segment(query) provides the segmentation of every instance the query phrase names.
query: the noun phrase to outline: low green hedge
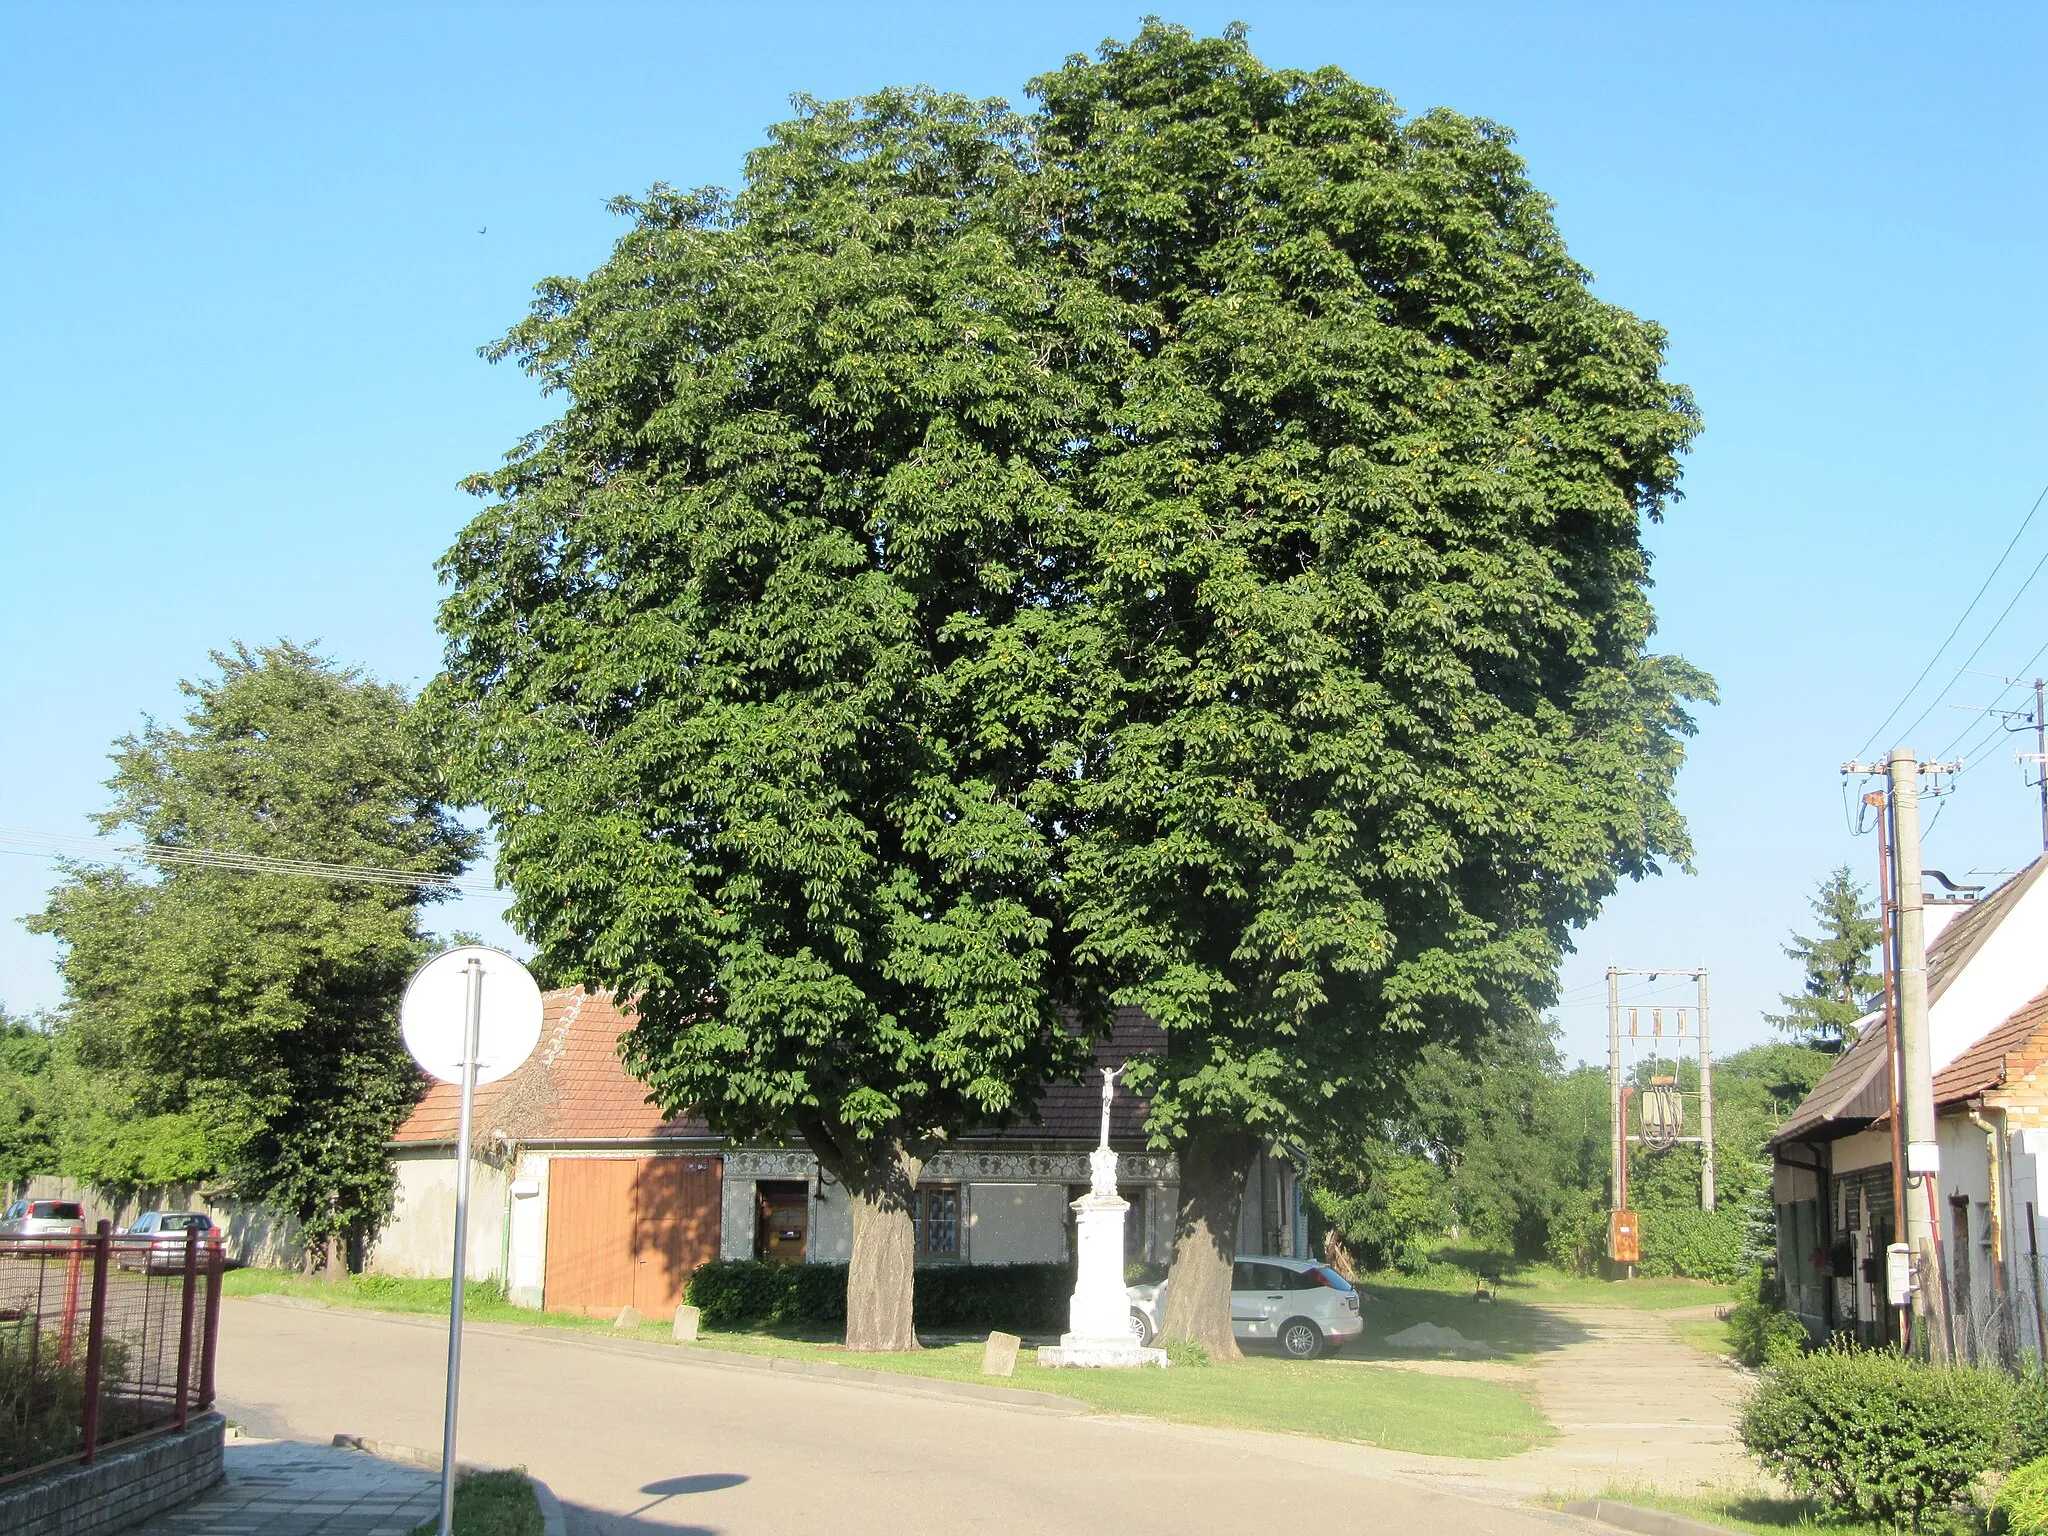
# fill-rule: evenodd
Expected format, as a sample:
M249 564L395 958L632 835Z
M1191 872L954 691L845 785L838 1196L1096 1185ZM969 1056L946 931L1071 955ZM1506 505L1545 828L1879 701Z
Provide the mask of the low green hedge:
M1018 1264L1010 1265L919 1267L914 1278L914 1316L917 1327L939 1330L1040 1332L1064 1329L1073 1282L1072 1271L1066 1264ZM763 1261L722 1261L704 1265L691 1277L686 1294L690 1303L701 1308L706 1324L723 1327L747 1326L836 1327L846 1320L846 1265L817 1263L781 1264Z
M1819 1498L1832 1516L1914 1525L1964 1499L1979 1476L2001 1462L2008 1444L2007 1414L2014 1386L1994 1371L1966 1367L1932 1368L1893 1353L1831 1347L1773 1365L1745 1404L1738 1431L1747 1450L1796 1492Z
M1993 1506L1996 1522L1994 1526L2011 1536L2048 1536L2048 1457L2027 1462L2012 1473L2001 1486Z

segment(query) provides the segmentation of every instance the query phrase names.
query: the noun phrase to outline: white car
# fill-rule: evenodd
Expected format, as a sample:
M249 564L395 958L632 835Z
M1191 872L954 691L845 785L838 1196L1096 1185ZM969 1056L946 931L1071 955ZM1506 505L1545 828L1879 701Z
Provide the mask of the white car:
M1248 1255L1235 1260L1231 1304L1234 1334L1240 1342L1274 1342L1290 1358L1309 1359L1335 1350L1362 1331L1361 1294L1333 1268L1312 1260ZM1164 1309L1167 1282L1127 1287L1132 1334L1140 1345L1150 1345L1157 1336Z
M144 1262L153 1273L182 1267L188 1231L196 1231L201 1268L207 1261L208 1245L221 1237L220 1229L204 1213L150 1211L142 1214L127 1231L126 1236L150 1239L146 1249L136 1252L140 1245L131 1245L123 1266L132 1268Z

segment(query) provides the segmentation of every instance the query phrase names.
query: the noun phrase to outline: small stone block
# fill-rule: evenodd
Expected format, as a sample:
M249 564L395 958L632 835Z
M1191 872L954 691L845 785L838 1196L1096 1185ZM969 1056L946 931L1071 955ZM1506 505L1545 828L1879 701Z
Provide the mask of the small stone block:
M675 1312L673 1324L673 1338L679 1342L694 1342L698 1340L701 1321L701 1308L688 1305L679 1305Z
M643 1315L634 1307L628 1305L621 1308L613 1324L615 1329L630 1329L638 1327L644 1320Z
M987 1338L980 1374L990 1376L1011 1377L1014 1373L1021 1342L1020 1336L994 1330Z

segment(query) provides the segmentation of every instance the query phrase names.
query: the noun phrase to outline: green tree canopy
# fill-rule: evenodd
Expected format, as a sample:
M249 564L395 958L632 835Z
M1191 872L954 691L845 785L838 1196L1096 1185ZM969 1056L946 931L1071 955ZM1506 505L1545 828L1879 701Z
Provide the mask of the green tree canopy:
M1208 40L1156 23L1038 80L1040 154L1065 194L1058 255L1138 316L1110 414L1077 457L1073 493L1090 511L1089 601L1106 667L1093 681L1070 879L1081 957L1166 1027L1170 1055L1150 1080L1155 1133L1180 1155L1182 1213L1164 1330L1230 1354L1229 1265L1245 1168L1260 1140L1302 1140L1361 1121L1427 1040L1474 1040L1547 1003L1569 929L1590 919L1618 882L1688 858L1687 834L1669 798L1691 723L1681 702L1712 693L1702 673L1647 648L1654 627L1642 526L1670 501L1697 419L1689 393L1662 377L1663 331L1592 295L1504 128L1443 110L1405 118L1389 97L1335 70L1268 70L1235 28Z
M1882 988L1881 977L1872 969L1872 958L1882 938L1882 924L1847 864L1829 873L1808 903L1820 927L1816 937L1795 933L1783 953L1800 964L1804 974L1801 992L1780 996L1786 1011L1765 1016L1768 1023L1792 1036L1795 1043L1831 1053L1842 1050L1848 1029L1877 1003Z
M1070 366L1107 309L1084 284L1064 293L1048 280L1024 123L997 105L913 90L803 108L752 156L739 194L656 192L620 206L635 226L588 281L554 280L502 347L566 399L564 414L473 488L495 499L446 557L448 666L429 692L452 773L493 814L519 921L553 975L617 989L635 1013L625 1057L668 1108L694 1107L736 1137L802 1136L855 1202L847 1343L854 1348L912 1348L909 1200L923 1157L961 1131L1025 1113L1044 1083L1086 1062L1076 1027L1103 1007L1078 981L1059 922L1055 829L1071 781L1072 645L1060 593L1072 583L1076 536L1057 479L1064 446L1092 420L1085 373Z
M521 921L555 974L613 987L636 1000L626 1057L668 1107L696 1106L733 1134L801 1133L857 1197L849 1343L909 1340L908 1193L924 1149L1024 1110L1116 994L1166 1025L1171 1054L1149 1077L1156 1137L1180 1157L1184 1209L1166 1327L1229 1354L1228 1262L1244 1174L1257 1144L1359 1121L1430 1039L1473 1039L1545 1001L1566 936L1617 884L1688 852L1669 794L1703 676L1653 653L1642 525L1668 502L1697 419L1686 391L1661 379L1662 332L1591 295L1502 129L1441 111L1413 119L1338 71L1268 71L1243 42L1157 25L1034 82L1035 115L923 91L808 103L748 160L745 188L622 202L635 227L588 280L553 279L503 346L564 400L563 413L472 486L492 502L446 557L448 664L430 694L450 771L493 813Z
M396 1001L426 947L419 916L434 894L403 886L195 867L171 861L142 877L121 866L76 865L30 926L60 940L66 990L58 1054L97 1076L96 1116L69 1116L67 1170L126 1184L215 1176L295 1214L313 1239L374 1227L389 1211L393 1188L387 1141L422 1086L397 1034ZM405 694L286 642L214 654L215 676L181 685L191 703L182 729L153 724L117 744L103 831L130 826L150 843L442 875L455 874L476 853L477 837L449 817L435 775L410 729Z

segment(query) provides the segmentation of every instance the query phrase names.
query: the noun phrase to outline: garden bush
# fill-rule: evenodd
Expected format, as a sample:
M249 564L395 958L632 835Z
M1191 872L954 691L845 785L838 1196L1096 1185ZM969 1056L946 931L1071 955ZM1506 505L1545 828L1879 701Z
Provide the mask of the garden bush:
M1994 1528L2014 1536L2048 1536L2048 1457L2030 1460L2012 1472L2001 1487L1993 1504Z
M2007 1463L2015 1466L2048 1458L2048 1371L2039 1359L2030 1355L2018 1376L2008 1417Z
M2007 1440L2005 1414L2012 1397L2012 1384L1995 1372L1966 1367L1932 1368L1887 1351L1862 1351L1832 1346L1774 1366L1745 1403L1738 1431L1748 1452L1797 1492L1822 1500L1831 1515L1921 1527L1925 1517L1963 1500L1978 1477L1998 1463Z
M1728 1320L1731 1343L1738 1358L1751 1367L1779 1366L1797 1358L1809 1346L1810 1338L1803 1324L1783 1310L1775 1285L1754 1273L1745 1284L1746 1298L1733 1309Z
M919 1328L978 1332L997 1328L1024 1333L1064 1329L1073 1282L1071 1269L1063 1264L920 1267L915 1275L914 1318ZM833 1327L845 1322L847 1266L835 1264L780 1264L762 1261L722 1261L704 1265L690 1278L687 1300L702 1309L704 1321L713 1326Z
M1638 1273L1645 1275L1674 1275L1729 1283L1738 1280L1745 1271L1744 1220L1740 1211L1721 1209L1709 1212L1692 1207L1652 1207L1640 1211L1641 1249Z

